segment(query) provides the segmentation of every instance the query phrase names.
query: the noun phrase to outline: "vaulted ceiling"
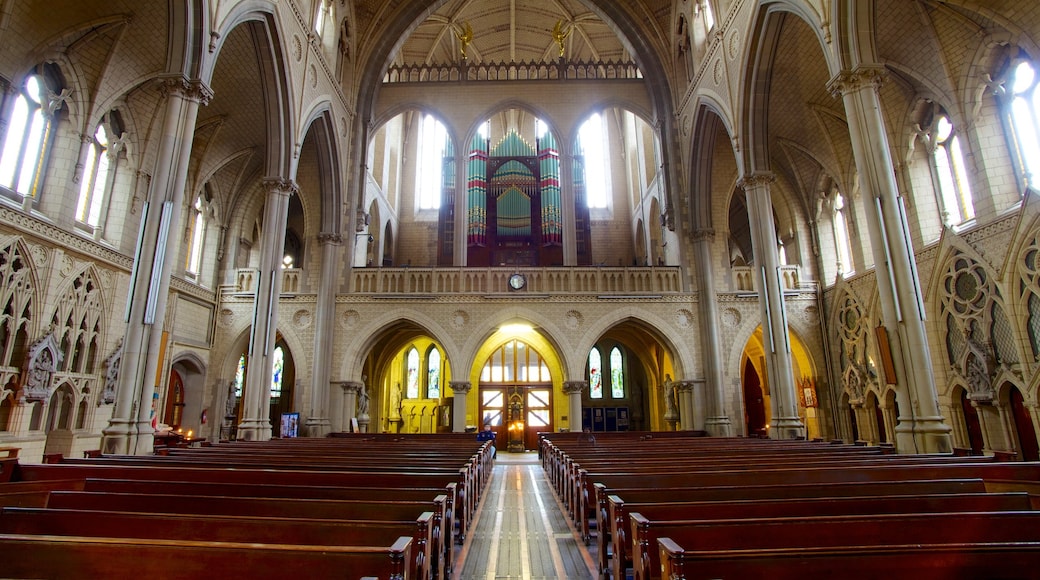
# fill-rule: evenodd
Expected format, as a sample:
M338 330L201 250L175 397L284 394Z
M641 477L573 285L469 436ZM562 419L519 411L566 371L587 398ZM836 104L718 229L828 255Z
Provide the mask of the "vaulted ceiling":
M404 43L394 60L395 64L442 64L462 61L462 41L472 33L466 48L466 60L478 63L541 62L554 60L559 57L560 46L553 35L561 36L566 57L572 61L632 61L631 57L611 27L577 0L559 0L532 2L513 0L451 0L434 12L419 25Z

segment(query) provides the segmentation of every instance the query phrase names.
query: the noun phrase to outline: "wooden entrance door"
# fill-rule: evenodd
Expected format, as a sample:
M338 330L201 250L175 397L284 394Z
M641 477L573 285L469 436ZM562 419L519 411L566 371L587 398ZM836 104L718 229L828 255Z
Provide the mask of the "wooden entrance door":
M479 412L481 419L480 430L486 423L496 434L496 447L503 450L510 448L510 442L514 442L514 451L519 444L525 450L536 450L538 443L538 432L553 431L552 392L552 384L546 385L517 384L505 385L481 385L480 390L481 407Z

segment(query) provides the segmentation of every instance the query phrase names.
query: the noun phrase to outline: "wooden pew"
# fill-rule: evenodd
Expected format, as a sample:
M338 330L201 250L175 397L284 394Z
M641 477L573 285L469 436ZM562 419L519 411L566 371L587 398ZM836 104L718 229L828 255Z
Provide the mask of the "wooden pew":
M708 466L696 471L688 470L677 473L605 473L596 475L594 480L584 473L578 502L581 518L574 522L576 526L584 525L583 533L587 534L589 516L596 517L590 510L590 499L585 489L592 487L595 495L594 483L586 484L586 480L604 483L606 487L689 487L692 483L704 487L762 485L786 485L819 483L928 480L980 478L988 484L1005 485L1009 482L1040 482L1040 463L946 462L935 462L921 464L845 465L839 470L822 465L814 467L792 466L768 469L731 469L714 471Z
M1035 578L1035 572L1040 566L1040 542L991 542L960 545L920 543L897 545L845 546L834 548L789 548L749 551L687 551L668 538L661 538L658 542L663 578L674 580L733 578L768 578L772 580L804 580L808 572L815 576L848 580L875 580L882 577L891 580L948 580L952 578L1000 578L1008 580L1025 580Z
M428 579L433 577L426 548L433 518L433 512L425 512L413 521L324 520L292 518L226 517L190 514L170 518L167 514L35 508L4 508L0 513L0 534L135 538L140 539L186 539L194 541L335 546L391 545L401 536L411 536L413 549L411 568L414 579ZM443 578L443 571L436 576Z
M623 535L628 538L628 504L671 502L724 502L742 500L764 500L781 498L804 499L819 497L908 496L935 494L979 494L987 492L985 484L980 478L970 479L883 481L865 483L857 482L838 482L822 484L765 485L693 487L610 488L601 483L596 483L597 527L599 536L597 540L597 561L601 570L608 570L608 546L615 544L615 527L625 526ZM611 514L609 498L612 494L626 501L617 512ZM623 552L630 554L627 543Z
M243 468L205 468L179 464L139 465L128 462L105 464L78 461L49 465L17 465L15 471L15 481L35 481L59 479L83 479L90 478L179 481L218 482L241 484L268 484L298 486L382 487L388 489L407 487L443 487L445 495L455 491L455 517L462 529L467 525L465 510L457 508L465 503L466 490L457 486L458 475L405 472L351 472L310 469L288 470L264 469L255 467Z
M661 579L662 563L658 539L667 538L676 545L686 548L682 561L676 563L687 570L695 570L697 575L716 573L728 578L775 578L774 574L753 574L745 577L730 568L702 568L697 556L714 552L740 551L750 555L760 552L768 557L770 550L806 550L860 548L887 549L892 546L923 544L961 548L976 544L1025 542L1032 544L1035 551L1040 545L1040 511L1013 512L900 514L741 519L737 520L648 520L636 511L630 515L636 580ZM971 578L958 571L954 560L951 567L943 571L947 577ZM791 564L783 559L772 562L772 567L783 568ZM815 568L800 568L803 573L819 573ZM858 561L848 559L850 566L856 569ZM893 569L890 573L899 575L901 571ZM995 577L986 573L977 577Z
M150 577L191 580L210 577L231 580L280 580L287 577L342 578L348 570L351 577L414 578L407 563L411 561L411 537L403 536L389 546L314 546L279 544L263 544L156 539L106 538L71 536L23 536L2 534L0 538L0 559L3 563L3 576L14 578L105 578Z
M200 496L235 496L240 497L345 500L375 502L391 498L398 501L425 502L436 500L441 495L445 497L444 514L434 518L441 522L430 531L431 565L434 570L452 571L455 543L452 532L454 518L451 503L452 493L444 494L444 488L328 487L319 486L252 484L208 482L106 479L88 478L81 483L81 491L113 493L143 493ZM443 546L439 553L435 547L439 545ZM452 491L455 484L447 486Z
M627 514L635 511L648 520L707 520L854 515L927 513L1031 511L1032 507L1029 495L1021 492L992 493L913 495L897 495L834 497L749 499L713 501L637 503L627 504L617 495L610 496L611 532L611 546L614 550L609 562L615 578L624 578L626 569L631 565L633 560L628 532L631 525Z
M413 521L425 511L432 511L429 531L422 535L430 541L412 545L412 550L428 566L440 566L440 560L446 552L441 516L445 499L442 494L430 501L360 500L330 500L228 496L184 495L74 491L54 491L49 494L45 507L55 509L130 512L187 515L206 515L337 520Z

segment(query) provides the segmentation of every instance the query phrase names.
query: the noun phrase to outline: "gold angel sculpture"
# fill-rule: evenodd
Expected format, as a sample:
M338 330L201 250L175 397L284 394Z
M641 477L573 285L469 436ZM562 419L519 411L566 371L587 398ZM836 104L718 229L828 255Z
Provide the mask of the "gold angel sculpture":
M567 25L565 27L563 20L558 20L552 31L552 37L559 47L559 56L564 57L564 42L573 30L573 25Z
M455 37L459 40L462 58L467 60L467 49L473 38L473 29L468 21L463 24L461 28L455 31Z

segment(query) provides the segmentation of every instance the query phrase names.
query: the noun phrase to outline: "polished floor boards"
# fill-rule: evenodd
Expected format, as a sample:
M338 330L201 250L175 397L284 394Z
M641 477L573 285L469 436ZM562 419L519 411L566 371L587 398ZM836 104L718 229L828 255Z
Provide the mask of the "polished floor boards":
M457 580L485 580L508 579L531 580L569 578L588 579L596 577L594 561L564 516L555 496L546 480L535 453L509 453L499 452L493 476L483 498L472 527L459 555L453 578Z

